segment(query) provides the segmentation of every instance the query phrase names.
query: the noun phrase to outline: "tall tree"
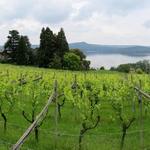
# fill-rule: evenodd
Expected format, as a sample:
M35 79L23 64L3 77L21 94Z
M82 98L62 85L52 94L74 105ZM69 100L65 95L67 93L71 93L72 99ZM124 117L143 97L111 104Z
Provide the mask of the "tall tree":
M28 36L24 36L24 40L26 44L27 52L28 59L27 62L28 65L34 65L36 60L35 59L35 55L33 51L35 51L35 50L31 48L31 44L29 39Z
M27 37L28 36L21 36L20 38L16 52L16 63L19 65L27 65L28 63L29 58L28 53L29 44L28 46L29 42L29 41Z
M63 58L65 53L68 52L69 52L69 46L66 38L65 33L62 27L58 33L56 40L56 44L57 52L60 58L61 58L61 63L63 67Z
M14 63L16 60L16 50L17 50L20 37L19 32L16 30L12 30L10 31L9 32L9 36L7 37L8 39L4 46L5 51L8 52L9 51L10 52L10 56L9 56Z
M49 65L51 63L54 56L55 48L55 38L53 32L47 27L45 31L45 37L46 41L45 42L45 46L46 60L48 62L45 62Z
M40 46L38 51L38 55L39 65L41 67L49 67L49 66L53 59L55 51L55 38L53 33L47 26L46 30L45 28L42 29L40 37Z
M27 47L29 51L30 48L31 50L31 44L29 40L28 36L23 36L24 39Z
M42 28L40 36L40 47L39 47L37 56L38 58L37 57L38 61L38 64L41 68L43 66L45 54L44 56L44 51L45 39L44 41L45 35L44 37L45 32L45 28Z

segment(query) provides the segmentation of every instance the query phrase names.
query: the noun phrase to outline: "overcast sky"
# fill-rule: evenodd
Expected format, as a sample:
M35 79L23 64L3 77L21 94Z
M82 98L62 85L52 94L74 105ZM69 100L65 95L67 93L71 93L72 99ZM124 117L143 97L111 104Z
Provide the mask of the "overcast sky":
M68 42L75 42L84 41L89 43L108 44L127 44L150 45L150 0L0 0L0 44L2 45L6 40L7 35L9 30L16 29L23 35L28 35L32 44L39 44L39 37L42 26L49 26L53 31L57 33L62 26L65 30Z

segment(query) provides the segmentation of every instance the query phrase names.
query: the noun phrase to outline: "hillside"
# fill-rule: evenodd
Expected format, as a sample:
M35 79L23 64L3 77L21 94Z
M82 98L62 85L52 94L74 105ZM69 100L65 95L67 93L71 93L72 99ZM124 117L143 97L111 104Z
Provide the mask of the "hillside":
M130 45L105 45L91 44L84 42L79 42L75 43L70 43L69 46L71 48L78 48L82 50L86 55L99 54L121 54L131 56L145 56L150 55L150 47L146 46ZM32 48L36 48L39 46L37 45L32 45ZM0 45L0 52L3 48L4 47Z
M63 150L120 150L120 146L124 150L138 150L141 145L139 133L143 132L144 138L144 144L145 150L149 148L150 135L149 116L150 118L148 98L142 98L143 101L142 110L143 117L140 116L139 97L136 95L140 94L134 90L135 83L139 83L140 78L142 85L142 91L148 93L150 92L149 83L149 74L131 74L124 74L116 72L106 71L90 71L86 72L80 71L77 72L64 70L59 70L30 67L12 65L4 64L0 64L1 73L0 74L0 102L2 102L1 111L6 118L1 117L0 124L0 150L10 150L23 134L27 132L25 142L20 142L24 145L19 149L25 150L29 149L36 150ZM126 125L128 125L126 132L127 134L124 140L122 140L123 130ZM139 124L142 118L144 121L141 127ZM45 108L48 108L48 112L42 113ZM32 129L32 133L28 133L29 129ZM33 120L37 120L33 124ZM123 142L125 146L121 146ZM36 117L40 115L41 117Z
M73 43L69 44L70 48L78 48L84 51L87 55L93 54L97 53L95 54L120 54L132 56L143 56L150 55L150 47L145 46L129 45L103 45L93 44L89 44L85 42L79 42L77 43Z

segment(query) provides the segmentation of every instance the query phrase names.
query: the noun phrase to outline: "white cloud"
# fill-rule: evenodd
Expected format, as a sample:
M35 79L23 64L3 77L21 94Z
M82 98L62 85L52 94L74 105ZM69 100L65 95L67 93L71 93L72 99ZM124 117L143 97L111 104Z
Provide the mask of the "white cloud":
M145 21L143 25L147 28L150 29L150 20L146 20L148 21Z
M21 34L28 35L30 39L33 44L38 44L40 31L43 26L48 26L57 33L60 27L64 27L69 42L84 41L92 43L111 44L135 44L150 45L150 16L149 18L150 11L149 9L150 5L150 0L41 0L0 0L0 44L3 44L6 40L7 35L9 30L13 29L17 29Z
M69 17L72 11L72 4L70 0L65 0L59 1L61 0L50 0L52 1L46 0L42 0L42 2L40 1L36 2L36 5L33 6L33 10L31 12L32 16L36 19L44 23L58 23L62 21L63 21Z
M115 15L120 16L125 16L132 12L133 11L145 8L146 7L150 6L150 4L149 0L87 0L84 6L82 8L81 6L80 13L75 17L78 17L80 19L84 19L85 16L85 19L93 15L94 12L96 12L100 14L104 14L110 17L111 16Z

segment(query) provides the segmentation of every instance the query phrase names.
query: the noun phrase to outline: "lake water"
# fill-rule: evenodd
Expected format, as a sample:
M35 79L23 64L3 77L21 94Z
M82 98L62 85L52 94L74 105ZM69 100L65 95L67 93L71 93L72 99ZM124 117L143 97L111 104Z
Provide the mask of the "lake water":
M129 56L118 54L94 54L96 55L91 55L87 56L87 60L90 60L91 62L91 67L96 68L101 68L99 67L103 66L107 69L110 69L112 67L116 67L121 64L129 63L133 63L143 60L150 60L150 55L148 56L143 56L139 57L133 56Z

